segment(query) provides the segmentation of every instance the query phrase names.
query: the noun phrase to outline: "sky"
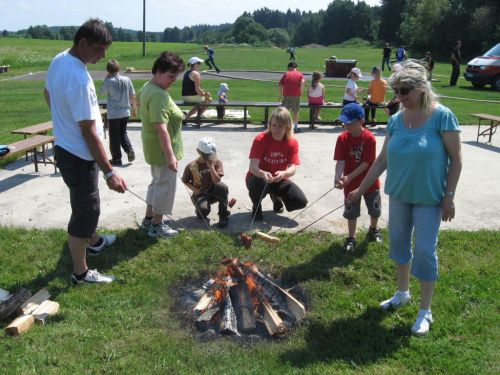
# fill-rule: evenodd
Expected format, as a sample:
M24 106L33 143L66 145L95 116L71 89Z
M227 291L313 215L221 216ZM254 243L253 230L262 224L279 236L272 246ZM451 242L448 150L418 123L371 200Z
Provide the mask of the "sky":
M0 30L16 31L36 25L59 26L79 26L89 18L96 17L113 23L113 26L136 30L142 30L142 24L143 0L0 0ZM217 25L223 23L232 23L245 11L250 12L265 7L273 10L277 9L285 12L289 7L292 11L298 8L302 11L317 11L321 9L326 9L331 0L194 0L146 0L146 30L154 32L162 31L167 27L181 27L199 24ZM379 5L380 0L364 0L369 5Z

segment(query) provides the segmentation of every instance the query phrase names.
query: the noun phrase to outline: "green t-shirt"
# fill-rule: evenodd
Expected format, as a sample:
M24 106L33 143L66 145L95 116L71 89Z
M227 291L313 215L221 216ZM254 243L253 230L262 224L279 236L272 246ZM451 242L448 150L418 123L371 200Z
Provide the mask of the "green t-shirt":
M174 101L166 91L157 85L148 82L140 89L140 110L142 122L142 129L141 136L145 161L151 165L166 165L166 159L160 144L156 129L153 125L155 123L166 123L174 154L179 161L183 158L183 143L181 135L183 114Z

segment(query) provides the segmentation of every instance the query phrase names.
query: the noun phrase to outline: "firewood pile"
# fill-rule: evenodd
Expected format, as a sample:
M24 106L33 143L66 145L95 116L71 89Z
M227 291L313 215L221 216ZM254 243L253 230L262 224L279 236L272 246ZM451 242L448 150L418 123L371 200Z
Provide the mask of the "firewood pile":
M30 291L24 288L20 288L15 294L6 293L2 293L3 297L0 303L0 321L8 318L13 315L18 316L4 329L8 335L17 336L29 330L35 323L46 324L49 318L54 315L59 311L59 303L49 300L50 294L47 289L42 289L32 296Z
M241 262L236 258L227 258L222 261L223 268L214 279L210 279L204 286L205 292L199 300L193 310L193 316L197 327L201 330L210 328L222 334L239 335L243 333L248 334L255 331L258 323L263 323L269 336L277 336L285 333L295 324L305 318L305 306L289 292L278 285L260 271L255 264L248 262Z

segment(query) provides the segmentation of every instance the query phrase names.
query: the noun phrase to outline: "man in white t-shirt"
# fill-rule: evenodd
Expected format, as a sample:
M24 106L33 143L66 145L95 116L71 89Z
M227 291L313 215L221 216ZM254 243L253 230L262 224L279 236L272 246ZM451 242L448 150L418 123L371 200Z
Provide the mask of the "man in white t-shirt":
M102 170L109 189L124 193L127 188L125 181L112 169L100 138L103 133L103 126L99 110L94 84L87 70L86 63L94 64L104 57L106 50L112 42L111 37L103 22L97 19L90 19L81 26L75 34L73 47L55 56L49 67L44 93L45 98L51 110L55 142L54 153L62 177L69 189L72 212L68 227L68 242L73 263L72 284L89 283L108 283L114 281L114 276L101 274L95 270L89 270L86 261L86 254L97 255L106 247L112 244L116 239L115 235L97 235L96 231L100 210L100 202L98 186L98 167Z

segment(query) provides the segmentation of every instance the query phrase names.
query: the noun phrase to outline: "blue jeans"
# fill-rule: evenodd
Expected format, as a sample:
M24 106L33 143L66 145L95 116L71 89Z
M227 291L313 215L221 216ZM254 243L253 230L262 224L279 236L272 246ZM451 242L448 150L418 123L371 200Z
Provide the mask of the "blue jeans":
M407 264L412 260L411 273L420 280L427 281L436 281L438 277L438 259L436 250L438 239L438 234L442 216L442 212L439 205L416 205L402 202L394 198L390 197L389 202L389 228L390 246L389 257L397 263L401 265ZM415 237L414 249L412 245L412 241L413 233Z

